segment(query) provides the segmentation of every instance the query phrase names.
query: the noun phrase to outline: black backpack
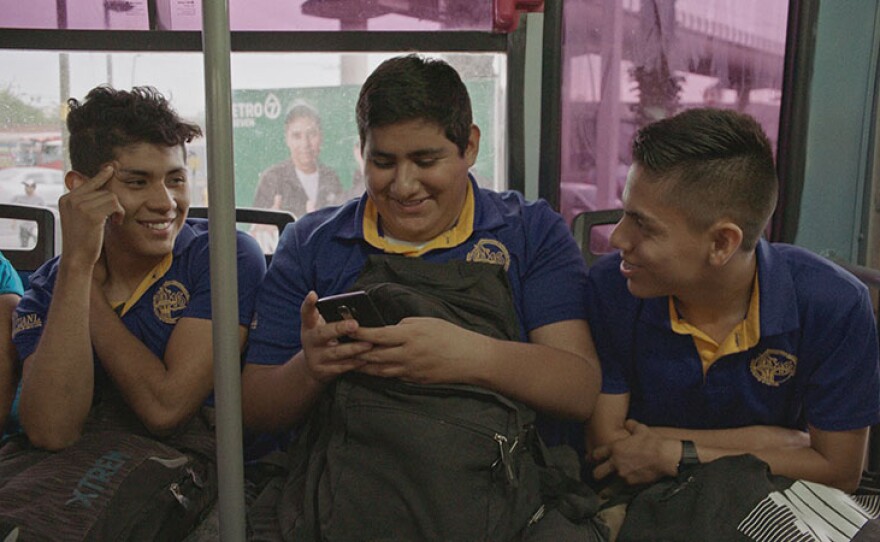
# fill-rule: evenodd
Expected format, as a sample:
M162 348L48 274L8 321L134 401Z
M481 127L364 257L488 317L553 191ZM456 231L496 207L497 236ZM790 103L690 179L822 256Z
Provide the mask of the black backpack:
M489 390L465 385L421 385L351 373L339 379L315 408L290 453L290 471L278 508L281 539L298 541L506 541L528 539L531 532L537 532L549 511L568 510L576 537L547 536L547 540L598 540L603 532L592 520L599 502L586 485L550 465L533 423L536 415L531 408ZM368 290L389 324L411 315L439 317L484 334L517 341L519 332L506 275L502 266L461 262L435 264L395 256L373 257L353 288Z

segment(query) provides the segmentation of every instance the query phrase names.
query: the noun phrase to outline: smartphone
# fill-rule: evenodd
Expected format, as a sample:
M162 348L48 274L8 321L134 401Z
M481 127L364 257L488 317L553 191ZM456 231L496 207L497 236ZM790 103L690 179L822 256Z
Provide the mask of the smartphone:
M387 325L370 297L365 291L360 290L321 298L316 303L319 312L327 323L350 319L356 320L361 327L379 327ZM351 342L351 338L343 336L337 339L341 342Z

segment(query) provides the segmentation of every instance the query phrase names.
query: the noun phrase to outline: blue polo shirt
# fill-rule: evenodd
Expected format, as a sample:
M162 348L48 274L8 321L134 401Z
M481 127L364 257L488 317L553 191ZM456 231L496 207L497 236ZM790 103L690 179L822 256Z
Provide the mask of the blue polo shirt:
M211 319L208 223L202 219L188 219L176 238L169 266L165 272L152 277L145 282L144 287L126 303L121 319L126 328L160 359L164 358L165 348L179 318ZM30 288L19 303L13 323L13 339L18 351L20 360L24 360L34 352L43 331L56 280L60 257L55 257L32 274ZM257 289L265 270L265 257L254 239L241 231L237 233L237 244L239 323L246 326L250 323ZM108 379L96 358L96 388Z
M619 270L621 258L617 253L604 256L589 270L588 319L603 369L602 393L611 394L631 393L628 416L648 425L701 429L765 425L804 429L807 423L824 431L841 431L866 427L880 422L880 372L876 326L868 290L859 280L838 266L802 248L761 240L756 248L760 307L760 341L749 350L720 358L709 367L704 376L702 362L691 336L674 333L671 328L668 298L638 299L631 295Z
M579 250L562 218L543 201L526 203L520 194L511 191L500 193L482 189L471 179L471 192L473 196L473 216L458 219L473 220L473 231L459 245L431 250L418 257L426 261L443 262L453 260L491 262L506 266L519 321L521 340L526 341L528 332L542 326L564 320L587 318L583 301L586 285L586 268ZM311 289L324 296L345 292L353 285L370 255L383 253L380 249L367 242L364 235L364 215L368 207L365 195L338 207L325 208L305 216L285 229L258 296L247 355L248 363L276 365L286 363L300 348L300 308L304 298Z

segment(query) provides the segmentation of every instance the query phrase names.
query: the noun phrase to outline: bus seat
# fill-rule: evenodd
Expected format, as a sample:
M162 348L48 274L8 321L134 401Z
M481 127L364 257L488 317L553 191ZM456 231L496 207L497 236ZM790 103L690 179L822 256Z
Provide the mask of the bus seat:
M30 274L47 261L55 256L56 246L56 211L47 207L31 206L16 204L0 204L0 219L8 219L34 221L37 225L37 236L35 245L31 249L19 248L6 248L2 249L4 255L18 272L22 280L24 288L28 288Z
M236 207L236 222L240 224L255 224L272 225L276 226L279 235L282 233L286 225L295 221L295 217L292 213L280 210L266 209L247 207ZM188 216L192 218L208 219L208 208L203 206L190 206ZM267 253L266 258L267 266L271 261L272 253Z
M607 210L585 211L575 216L572 222L572 233L589 268L595 260L605 253L594 249L610 248L607 237L593 240L592 231L596 226L613 225L620 221L623 216L623 209L611 209Z

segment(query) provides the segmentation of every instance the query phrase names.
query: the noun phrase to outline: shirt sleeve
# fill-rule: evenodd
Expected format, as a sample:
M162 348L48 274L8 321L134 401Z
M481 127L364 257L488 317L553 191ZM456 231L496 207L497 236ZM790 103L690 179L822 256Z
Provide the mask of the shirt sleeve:
M250 236L243 232L237 232L236 236L237 250L237 264L239 324L247 326L251 323L253 311L255 296L266 269L265 257L257 242ZM212 319L209 245L205 236L203 245L194 251L190 274L194 279L190 292L190 299L184 317L207 319Z
M23 295L23 285L20 276L9 261L0 253L0 295L5 294L16 294L20 296Z
M583 303L586 286L586 266L578 246L561 216L554 212L545 201L535 202L533 212L527 222L526 266L523 272L523 324L528 332L545 325L566 320L586 319L586 309Z
M590 269L588 275L588 286L585 299L591 333L602 370L602 393L613 394L622 394L630 391L627 375L629 368L624 363L632 357L632 341L622 340L622 330L633 329L635 315L628 319L627 313L630 297L624 297L625 282L620 279L616 269L619 262L619 256L613 254L601 257Z
M257 241L251 236L243 232L237 232L237 247L239 307L239 324L244 325L251 325L257 293L264 277L266 272L266 258Z
M296 236L299 221L285 228L266 275L257 293L246 358L248 363L272 365L282 365L301 349L300 331L301 321L300 308L305 297L314 286L308 279L308 264Z
M821 430L832 431L841 431L871 426L880 422L880 363L878 359L877 329L867 288L859 286L859 293L850 304L843 303L844 295L835 295L834 305L812 311L815 316L804 322L803 337L808 341L800 351L800 356L809 356L813 360L799 360L798 367L814 367L812 374L808 376L805 404L807 422ZM807 326L817 327L813 332L806 332Z
M55 275L49 272L57 261L57 257L43 266L30 276L30 287L19 302L13 317L13 329L12 338L17 350L19 359L24 360L34 352L41 337L46 321L46 317L51 301Z

